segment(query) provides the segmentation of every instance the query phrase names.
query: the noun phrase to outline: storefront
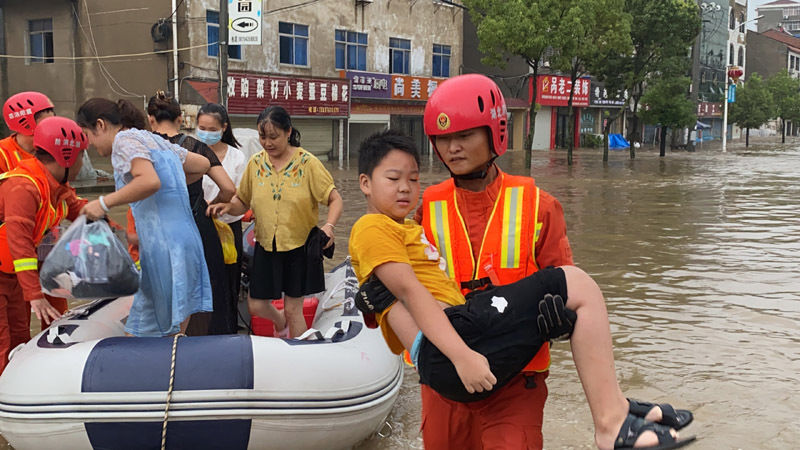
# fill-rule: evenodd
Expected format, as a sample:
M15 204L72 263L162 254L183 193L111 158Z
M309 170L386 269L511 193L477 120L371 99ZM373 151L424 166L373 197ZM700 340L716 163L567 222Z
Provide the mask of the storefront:
M389 127L402 132L412 137L423 155L430 155L430 146L424 133L423 118L425 104L429 96L443 79L402 75L349 71L343 71L339 74L352 82L352 106L348 129L349 141L349 157L356 157L360 143L368 136Z
M629 96L627 90L620 93L612 93L608 91L602 83L592 79L589 100L589 107L584 109L581 114L580 124L581 146L590 146L590 139L587 135L593 135L602 138L604 128L608 121L611 120L609 134L623 134L625 117L623 110L628 101Z
M698 127L697 132L697 137L696 142L700 143L704 141L719 139L722 137L722 103L699 102L697 106L697 111L698 121L711 127L710 128Z
M301 133L301 146L323 160L334 159L345 152L346 133L345 126L350 113L350 83L346 79L310 78L242 73L229 73L227 84L228 110L233 128L256 128L256 118L268 106L276 105L284 107L291 116L293 125Z
M557 147L566 147L569 142L568 136L569 130L569 110L568 105L572 83L569 77L557 75L539 75L536 80L537 84L536 101L540 107L535 120L534 149L553 149ZM572 103L575 114L572 139L576 146L579 144L581 116L584 108L588 108L591 82L589 78L580 78L575 84L575 91L573 95ZM529 85L529 98L533 97L533 79Z

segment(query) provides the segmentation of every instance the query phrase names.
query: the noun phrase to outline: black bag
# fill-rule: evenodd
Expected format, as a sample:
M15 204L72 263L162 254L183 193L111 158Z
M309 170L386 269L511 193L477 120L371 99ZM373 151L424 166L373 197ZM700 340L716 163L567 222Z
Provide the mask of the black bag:
M80 216L61 236L45 259L40 271L40 281L44 292L55 297L87 299L110 298L132 295L139 289L139 273L125 247L114 234L106 222L102 220L88 223L85 216Z

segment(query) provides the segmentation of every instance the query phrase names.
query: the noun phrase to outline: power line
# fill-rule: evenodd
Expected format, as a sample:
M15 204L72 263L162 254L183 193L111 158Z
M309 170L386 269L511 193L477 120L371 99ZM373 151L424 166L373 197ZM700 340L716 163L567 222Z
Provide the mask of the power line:
M144 56L171 53L173 49L166 49L157 51L137 53L111 55L93 56L66 57L48 56L47 59L63 60L90 60L101 59L101 60L117 58L132 57ZM177 51L184 51L198 48L207 47L219 44L219 41L186 47L178 48ZM33 56L25 55L10 55L0 54L0 58L13 59L28 59L33 58Z

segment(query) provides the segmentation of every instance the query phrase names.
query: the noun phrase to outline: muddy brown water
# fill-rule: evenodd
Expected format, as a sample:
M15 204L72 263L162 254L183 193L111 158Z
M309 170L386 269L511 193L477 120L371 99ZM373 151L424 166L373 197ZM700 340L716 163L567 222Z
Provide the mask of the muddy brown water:
M609 163L603 164L598 151L577 150L573 167L567 166L565 152L536 152L531 173L525 169L522 152L511 152L498 160L509 173L534 175L538 185L561 200L576 263L594 277L604 291L609 312L619 382L627 395L641 399L669 402L693 410L696 421L683 432L700 436L693 449L779 449L800 447L800 420L796 411L800 378L800 144L766 144L734 148L727 153L707 149L696 153L670 152L662 160L654 150L640 150L635 161L629 160L627 152L612 152ZM594 448L591 418L566 343L557 343L554 348L544 425L545 447L552 449ZM408 368L403 388L388 421L387 437L373 436L357 449L421 449L418 377ZM345 213L336 229L337 256L325 265L330 268L344 260L350 227L366 208L357 184L356 162L341 169L335 161L328 165L345 200ZM421 179L425 187L448 176L439 164L423 163ZM124 209L113 213L124 222Z

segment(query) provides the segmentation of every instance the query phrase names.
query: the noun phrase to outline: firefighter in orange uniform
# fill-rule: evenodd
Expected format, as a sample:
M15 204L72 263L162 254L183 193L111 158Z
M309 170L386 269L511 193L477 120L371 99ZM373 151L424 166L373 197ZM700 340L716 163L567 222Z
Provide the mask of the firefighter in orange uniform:
M460 284L465 294L488 286L509 284L548 266L573 265L562 207L556 199L536 186L532 178L505 174L493 161L507 150L507 111L503 96L495 83L484 75L470 74L448 79L436 89L427 102L424 114L425 131L439 157L451 173L450 179L426 189L415 219L424 227L427 239L436 246L445 262L448 275ZM543 410L547 395L546 379L550 362L549 345L545 345L521 374L488 399L471 403L458 403L446 399L422 384L422 430L425 446L429 449L542 449L542 430Z
M47 96L38 92L29 91L16 94L8 98L3 107L3 117L12 134L4 139L0 140L0 174L16 168L21 160L32 158L34 148L33 137L37 122L54 115L54 105Z
M79 173L82 162L82 153L88 145L88 140L80 127L72 120L61 117L52 117L44 120L37 126L33 138L33 158L21 160L15 169L0 175L0 373L6 367L9 350L30 339L30 313L34 312L38 318L47 323L61 315L45 298L38 278L38 265L36 248L47 231L56 226L65 218L73 220L78 216L86 201L77 197L74 190L67 183Z

